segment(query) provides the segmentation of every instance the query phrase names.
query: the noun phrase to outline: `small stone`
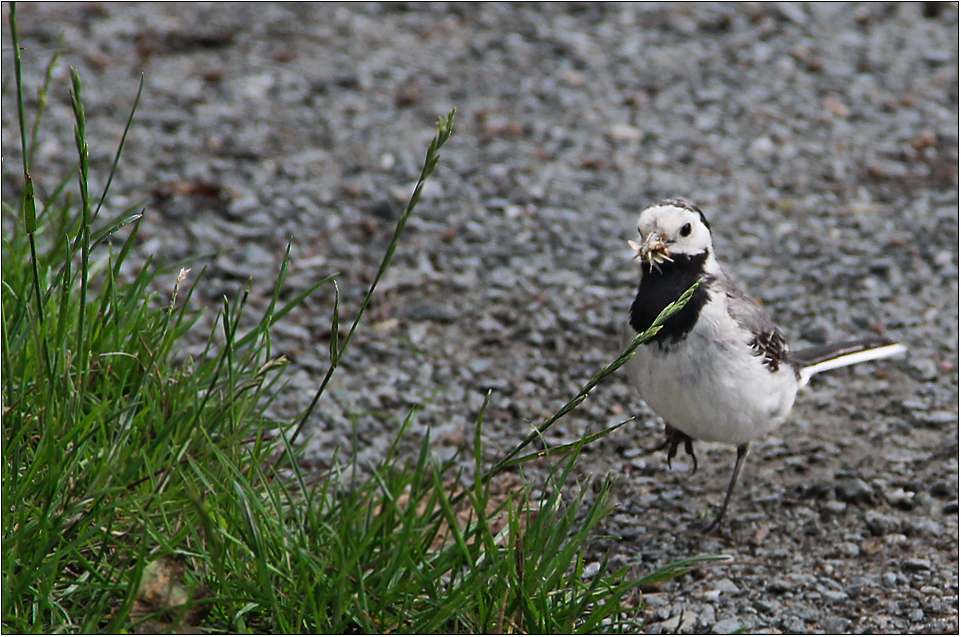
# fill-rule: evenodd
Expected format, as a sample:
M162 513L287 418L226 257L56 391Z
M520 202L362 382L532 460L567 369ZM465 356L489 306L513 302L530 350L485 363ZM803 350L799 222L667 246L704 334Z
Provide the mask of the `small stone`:
M868 511L865 516L865 521L868 531L875 536L883 536L895 532L900 529L901 523L899 519L889 515L874 511Z
M773 9L785 18L798 25L803 25L808 22L808 17L804 7L790 3L779 3L773 6Z
M745 628L745 624L738 618L729 618L717 622L712 628L712 633L717 634L730 635L740 631Z
M909 398L901 402L902 407L910 411L915 411L922 412L928 410L929 406L926 402L916 398Z
M740 589L728 578L724 578L715 583L715 588L722 593L733 595L740 593Z
M639 141L643 139L644 133L641 129L625 123L614 123L609 130L609 136L616 141Z
M838 591L829 589L820 589L819 592L824 600L830 603L835 604L843 603L849 599L848 595L842 591Z
M398 313L400 317L415 321L428 321L442 323L453 323L457 318L457 313L448 307L435 303L427 301L419 301L405 306L400 309Z
M823 99L822 104L824 109L839 117L844 118L850 114L850 109L837 97L833 95L828 95Z
M820 626L825 634L842 634L846 633L851 624L850 620L840 617L827 617L820 622Z
M774 155L776 151L776 147L773 141L769 137L763 136L756 139L749 147L748 152L751 157L756 160L765 160Z
M670 602L670 597L666 594L645 594L643 599L650 608L659 608Z
M663 629L665 633L676 634L690 629L695 625L697 618L694 613L685 612L674 616L656 625Z
M917 357L909 360L910 364L918 373L919 379L923 381L930 381L935 380L938 376L937 364L932 360L928 358Z
M390 153L386 152L381 154L379 162L381 170L387 171L391 170L396 164L396 159L394 155Z
M599 571L601 566L600 562L592 562L585 567L583 572L580 576L584 579L588 579L596 576Z
M936 621L927 624L917 631L917 634L937 635L938 634L949 634L957 631L957 624L955 623L953 627L949 626L946 622Z
M817 622L822 618L822 614L820 608L816 608L813 606L800 606L794 610L801 619L807 622Z
M847 504L843 502L836 500L830 500L824 504L822 510L826 513L833 515L839 515L844 513L847 508Z
M704 628L712 627L716 622L716 606L712 604L703 604L700 609L700 613L698 616L698 625Z
M958 423L958 417L957 413L944 410L937 410L929 412L922 412L917 414L918 419L921 423L935 428Z
M787 634L804 634L808 632L805 622L797 616L789 616L782 621L782 627Z
M859 556L861 552L860 548L856 543L850 542L843 542L837 545L837 554L846 558L855 558Z
M400 214L398 207L393 204L389 199L381 199L372 205L370 209L371 214L376 217L385 221L395 221L399 218Z
M913 509L915 505L914 498L915 494L911 492L906 491L902 488L896 488L885 491L884 496L891 505L903 510L909 510Z
M922 571L927 571L931 569L931 564L929 560L914 558L908 558L903 561L901 565L904 570L915 572Z
M899 533L891 533L884 536L884 542L886 545L895 546L903 545L907 543L907 539L906 535Z
M953 494L958 490L954 488L947 482L941 481L932 485L930 489L931 496L942 498L950 497Z
M474 358L466 363L466 366L472 374L476 375L481 374L489 370L493 364L493 360L486 358Z
M904 533L911 536L919 536L942 537L945 533L943 525L931 519L920 518L910 520L905 524Z
M859 478L845 478L839 480L835 488L835 492L838 500L852 504L868 504L872 503L874 496L873 490L869 484Z
M906 178L909 174L909 168L903 163L892 160L879 160L871 161L867 166L867 172L873 178L881 181L891 179L901 179Z
M847 595L851 598L854 599L861 597L866 592L866 587L862 585L856 584L846 587L844 590Z

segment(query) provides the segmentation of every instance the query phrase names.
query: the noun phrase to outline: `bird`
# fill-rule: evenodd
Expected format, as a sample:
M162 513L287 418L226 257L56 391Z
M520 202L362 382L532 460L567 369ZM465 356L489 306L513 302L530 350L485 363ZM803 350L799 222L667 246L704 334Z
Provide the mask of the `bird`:
M751 443L767 434L786 420L799 390L816 373L848 365L903 354L907 347L882 336L871 336L791 351L784 335L764 311L723 270L715 254L710 225L702 210L684 198L662 200L640 212L637 227L641 240L628 242L641 264L641 278L629 315L629 329L637 335L649 329L662 310L695 284L700 283L684 307L665 321L651 339L638 346L626 364L629 378L645 403L666 422L666 439L656 450L667 448L668 467L681 445L693 461L692 475L698 469L693 440L721 442L736 446L737 458L719 514L703 531L710 534L720 529Z

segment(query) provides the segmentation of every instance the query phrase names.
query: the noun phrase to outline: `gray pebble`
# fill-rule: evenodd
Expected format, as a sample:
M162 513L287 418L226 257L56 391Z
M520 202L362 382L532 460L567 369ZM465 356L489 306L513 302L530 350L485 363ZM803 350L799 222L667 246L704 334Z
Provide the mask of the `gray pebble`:
M872 487L864 481L859 478L845 478L838 481L835 488L835 492L837 497L840 501L852 504L868 504L872 502L874 498L874 493Z
M910 510L914 508L915 504L915 494L912 492L908 492L899 487L885 491L884 495L889 504L905 510Z
M838 604L846 601L850 598L845 592L831 589L822 588L818 591L823 599L829 603L834 604Z
M807 633L807 627L805 622L801 618L794 616L788 616L780 623L785 632L792 634L803 634Z
M852 559L858 557L861 553L860 547L855 542L842 542L837 545L837 554L845 558Z
M693 613L685 612L684 613L675 615L653 627L665 633L675 634L690 630L695 624L697 619Z
M940 537L944 537L945 533L944 525L930 519L921 518L919 519L912 519L905 524L904 529L905 534L911 536L924 536L936 538Z
M873 536L883 536L898 531L901 527L901 522L897 517L875 511L867 511L865 514L865 521L867 528Z
M740 593L740 589L728 578L723 578L715 583L714 588L724 594L733 595Z
M766 586L765 590L776 595L781 595L795 589L795 585L793 582L783 579L778 578L773 580Z
M743 631L745 624L739 618L729 618L717 622L711 629L712 634L730 635L733 634L737 631Z
M938 370L935 361L929 358L924 358L917 357L909 359L911 366L917 371L919 379L923 381L931 381L936 379L938 375Z
M843 514L847 508L847 504L841 501L835 500L831 500L824 503L821 510L834 516Z
M940 427L953 424L957 426L958 420L958 413L944 410L933 410L935 411L925 412L918 415L920 421L927 426L936 427Z
M427 301L419 301L403 307L398 311L398 316L415 321L430 321L440 323L450 323L454 321L458 318L458 314L449 307L441 304Z
M916 558L909 558L904 560L901 565L904 570L914 572L923 571L927 571L931 569L931 564L929 560Z
M841 634L846 633L851 624L851 621L845 618L833 616L831 617L826 617L820 621L820 629L826 634Z
M705 604L698 616L698 625L702 627L708 628L712 626L716 623L716 612L714 604Z

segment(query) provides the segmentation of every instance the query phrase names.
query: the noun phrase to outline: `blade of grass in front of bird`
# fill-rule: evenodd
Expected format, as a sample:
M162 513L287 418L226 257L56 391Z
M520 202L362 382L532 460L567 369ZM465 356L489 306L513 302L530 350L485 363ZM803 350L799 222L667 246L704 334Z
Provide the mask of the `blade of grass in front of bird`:
M513 459L508 462L501 467L502 470L537 459L541 459L565 454L582 446L593 442L610 434L629 422L634 421L633 416L576 441L558 446L545 449Z
M697 289L700 283L698 280L675 301L667 305L648 330L634 338L630 345L614 362L595 373L576 395L555 413L540 424L519 444L500 461L487 471L483 478L486 482L500 471L522 450L546 432L552 425L574 409L583 402L598 383L625 364L633 355L636 348L653 337L664 323L668 319L683 308Z

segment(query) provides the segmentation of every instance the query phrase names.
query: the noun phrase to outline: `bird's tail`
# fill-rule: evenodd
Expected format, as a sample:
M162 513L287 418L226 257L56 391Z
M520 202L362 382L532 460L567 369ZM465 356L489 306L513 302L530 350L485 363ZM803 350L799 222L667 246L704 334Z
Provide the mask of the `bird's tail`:
M800 385L805 385L812 375L828 370L863 362L900 355L906 352L907 348L901 344L882 337L869 337L860 339L815 346L791 352L791 359L798 370Z

